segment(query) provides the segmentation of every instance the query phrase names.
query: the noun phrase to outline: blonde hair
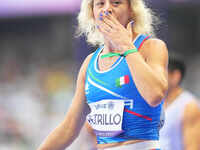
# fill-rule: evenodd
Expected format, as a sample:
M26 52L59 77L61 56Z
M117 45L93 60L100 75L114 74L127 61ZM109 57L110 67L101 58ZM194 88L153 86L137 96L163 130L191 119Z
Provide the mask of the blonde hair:
M79 14L77 18L78 20L78 25L77 34L78 36L85 35L89 44L96 45L100 45L104 44L104 40L103 36L98 30L96 27L95 22L93 15L93 0L82 0L81 8ZM154 29L154 25L158 22L158 18L156 17L151 9L147 7L143 0L129 0L133 14L134 26L134 31L135 33L146 34L150 34L153 36L155 36Z

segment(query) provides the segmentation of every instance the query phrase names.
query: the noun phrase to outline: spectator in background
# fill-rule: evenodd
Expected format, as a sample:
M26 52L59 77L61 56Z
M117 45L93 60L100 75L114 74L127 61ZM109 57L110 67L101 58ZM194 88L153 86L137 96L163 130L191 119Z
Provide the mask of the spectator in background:
M169 69L168 78L168 84L169 88L167 96L165 102L164 106L165 108L165 123L164 127L160 130L161 149L166 150L199 150L200 148L200 136L199 138L200 132L199 128L200 126L200 110L198 106L198 104L194 95L188 91L183 89L182 89L180 85L185 75L186 65L185 67L184 63L178 60L174 59L170 59L168 69Z

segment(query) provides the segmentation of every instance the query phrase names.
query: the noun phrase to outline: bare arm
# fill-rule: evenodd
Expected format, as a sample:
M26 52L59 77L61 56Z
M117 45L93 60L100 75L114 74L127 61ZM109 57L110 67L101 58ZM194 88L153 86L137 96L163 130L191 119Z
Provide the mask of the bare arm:
M95 134L93 129L89 123L87 121L85 124L85 127L88 133L91 138L92 141L91 141L96 147L97 145L96 134Z
M50 134L46 139L42 145L37 149L39 150L63 150L73 142L74 140L78 135L85 121L86 117L90 110L88 104L87 106L84 90L86 69L91 56L91 55L86 58L81 68L78 76L76 90L72 103L68 112L67 113L66 117L62 123L55 129Z
M143 45L140 52L133 53L126 56L126 59L131 72L133 78L139 91L149 105L153 106L157 106L161 101L163 99L168 88L167 72L168 60L168 51L166 45L163 41L156 39L148 39ZM105 39L111 43L113 50L118 50L121 54L130 49L135 49L135 47L132 43L134 33L134 26L129 23L126 28L116 19L116 17L111 14L108 15L104 15L102 20L97 21L99 28L100 32L104 34Z
M136 53L129 54L126 58L128 64L134 80L138 89L141 94L147 101L151 106L155 106L159 104L164 97L168 87L167 75L168 55L167 49L165 43L160 40L156 39L151 39L147 41L146 41L141 49L141 51ZM129 48L128 45L126 49L130 49L135 47L134 46L130 46Z
M184 148L184 150L199 150L200 148L200 129L199 131L200 123L200 109L197 104L198 103L193 102L193 103L188 104L185 109L184 113L183 124L183 129L182 127L183 132Z

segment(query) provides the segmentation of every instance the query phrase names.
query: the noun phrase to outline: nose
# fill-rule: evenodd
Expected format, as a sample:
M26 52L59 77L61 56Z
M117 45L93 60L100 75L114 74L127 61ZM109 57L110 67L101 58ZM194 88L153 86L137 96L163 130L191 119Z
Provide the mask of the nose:
M110 2L107 2L104 8L104 12L108 12L108 13L112 14L112 4L111 6Z
M112 10L107 10L108 13L112 14Z

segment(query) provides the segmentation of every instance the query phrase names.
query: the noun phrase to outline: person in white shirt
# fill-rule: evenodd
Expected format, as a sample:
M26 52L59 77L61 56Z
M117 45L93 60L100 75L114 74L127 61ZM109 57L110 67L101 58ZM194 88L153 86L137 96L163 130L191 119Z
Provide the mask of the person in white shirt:
M165 112L165 123L163 127L160 131L160 135L161 149L166 150L199 150L200 148L200 129L199 131L200 123L200 108L198 104L198 102L195 97L192 93L183 89L182 89L180 85L185 75L185 72L186 68L184 63L179 60L173 59L171 58L169 61L168 71L169 69L168 78L168 84L169 88L166 99L164 104Z

